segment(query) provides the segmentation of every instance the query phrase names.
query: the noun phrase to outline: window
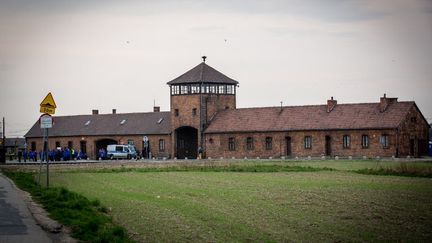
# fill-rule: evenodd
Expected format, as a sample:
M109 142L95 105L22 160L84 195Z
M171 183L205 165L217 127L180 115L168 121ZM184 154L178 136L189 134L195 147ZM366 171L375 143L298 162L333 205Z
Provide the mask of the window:
M228 141L228 148L230 151L234 151L235 149L235 139L234 137L230 137Z
M382 136L381 134L380 141L380 142L383 148L388 148L389 146L389 135L385 134L383 134Z
M178 117L179 115L179 109L175 109L175 116Z
M216 93L216 90L217 86L215 85L209 85L209 93L213 93L212 94Z
M160 152L164 152L165 150L165 143L164 139L159 139L159 150Z
M265 142L266 151L267 150L271 150L272 148L272 137L266 137Z
M343 138L343 148L350 148L350 136L348 135L344 135Z
M218 93L220 94L224 94L225 92L225 85L219 85L218 88Z
M61 147L60 141L56 141L55 144L56 148Z
M31 142L31 151L36 151L36 142Z
M234 94L234 89L232 85L227 85L226 88L226 93L229 94Z
M127 142L128 145L134 145L134 140L132 139L128 139Z
M247 137L246 140L246 149L248 150L252 150L254 149L253 142L253 138L251 137Z
M191 85L191 93L194 94L200 93L200 85Z
M190 86L188 85L181 85L180 88L180 93L183 94L189 94L190 92Z
M416 123L416 117L411 117L411 121L412 123Z
M73 142L72 141L68 141L68 148L71 149L73 148Z
M305 136L304 139L304 145L305 149L311 149L312 145L312 140L311 136Z
M368 148L369 146L369 139L368 135L362 135L362 140L361 145L362 143L362 148Z
M174 95L178 95L179 93L179 86L177 85L173 86L171 86L171 94Z
M198 109L194 108L192 110L192 116L196 116L197 112L197 110Z

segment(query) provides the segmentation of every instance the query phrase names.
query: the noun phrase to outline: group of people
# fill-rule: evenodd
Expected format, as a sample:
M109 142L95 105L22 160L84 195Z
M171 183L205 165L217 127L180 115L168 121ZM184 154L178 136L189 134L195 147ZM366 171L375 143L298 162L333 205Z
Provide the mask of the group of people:
M47 156L48 160L51 161L61 161L78 160L87 159L87 154L82 151L77 152L72 148L64 147L66 148L59 148L48 151ZM23 158L25 163L27 160L35 162L39 160L44 161L46 160L45 156L46 156L44 152L42 151L36 152L38 151L23 151Z

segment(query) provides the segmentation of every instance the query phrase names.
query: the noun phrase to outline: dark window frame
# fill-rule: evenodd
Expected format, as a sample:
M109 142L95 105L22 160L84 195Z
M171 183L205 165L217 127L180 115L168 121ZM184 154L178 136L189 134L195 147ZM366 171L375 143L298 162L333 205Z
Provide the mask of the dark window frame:
M365 148L369 148L369 136L367 134L363 134L361 138L361 142L362 148L367 149Z
M163 139L159 139L159 152L165 152L165 140Z
M266 150L272 150L272 137L266 137L265 140L265 146Z
M342 143L343 141L342 145L344 149L349 149L351 146L351 139L350 135L343 135Z
M304 139L304 148L307 149L312 149L312 136L305 136Z
M387 134L382 134L380 137L380 143L383 149L384 148L386 149L390 147L390 136Z
M246 140L246 150L254 150L254 142L253 137L247 137Z
M235 151L236 149L235 138L233 137L229 137L228 142L228 150L231 151Z

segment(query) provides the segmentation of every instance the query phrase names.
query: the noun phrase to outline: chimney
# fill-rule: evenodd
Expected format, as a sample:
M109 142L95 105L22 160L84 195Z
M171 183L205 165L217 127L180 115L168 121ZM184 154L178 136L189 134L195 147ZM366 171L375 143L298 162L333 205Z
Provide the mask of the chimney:
M154 106L153 108L153 112L160 112L160 106Z
M380 112L385 112L391 104L396 103L398 98L390 98L386 97L386 94L384 93L383 97L380 97Z
M337 100L334 100L333 97L333 95L330 100L327 100L327 111L328 113L332 111L335 107L337 103Z
M98 115L99 113L97 109L93 109L92 112L93 115Z
M116 109L112 109L112 114L116 114Z

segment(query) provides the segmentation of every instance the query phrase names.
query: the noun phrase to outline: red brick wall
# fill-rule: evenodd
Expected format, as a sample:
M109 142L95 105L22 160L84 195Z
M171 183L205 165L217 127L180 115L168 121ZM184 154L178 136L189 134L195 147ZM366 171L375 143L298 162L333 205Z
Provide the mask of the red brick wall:
M287 132L271 132L249 133L219 134L206 134L206 144L205 148L207 157L217 158L221 157L228 158L234 157L238 158L242 158L246 157L251 158L260 157L264 158L273 157L287 156L287 149L285 137L291 137L291 157L320 156L325 155L325 136L331 136L331 156L349 157L348 156L360 157L364 156L371 157L379 156L384 157L390 157L396 154L396 145L397 138L395 130L350 130L348 131L309 131ZM383 133L389 135L389 147L384 149L380 143L380 137ZM234 137L236 141L236 151L228 151L228 141L229 137ZM246 150L246 137L252 137L254 141L254 150ZM312 147L309 149L304 148L304 136L312 136ZM362 148L361 142L362 135L369 135L369 148ZM349 148L343 148L343 135L349 135L351 143ZM272 137L272 150L267 150L265 144L266 137Z
M429 127L427 123L423 118L418 110L413 106L404 120L399 127L399 155L404 156L411 155L416 157L421 155L422 150L427 153L427 146ZM411 151L411 144L410 139L413 143L413 151ZM413 121L410 119L414 119ZM424 148L420 147L423 146Z

